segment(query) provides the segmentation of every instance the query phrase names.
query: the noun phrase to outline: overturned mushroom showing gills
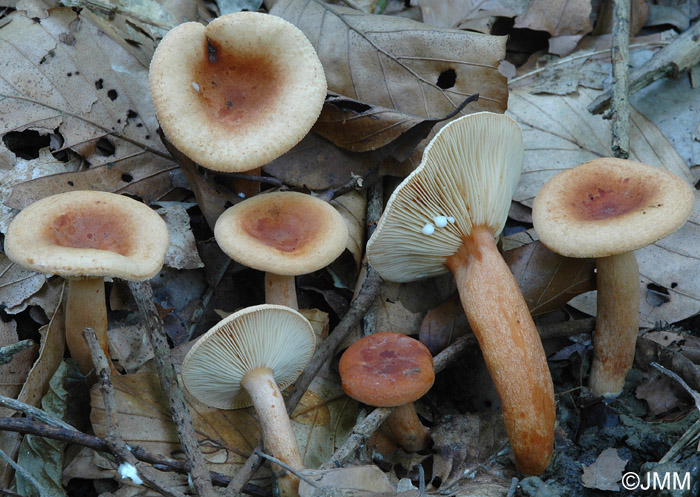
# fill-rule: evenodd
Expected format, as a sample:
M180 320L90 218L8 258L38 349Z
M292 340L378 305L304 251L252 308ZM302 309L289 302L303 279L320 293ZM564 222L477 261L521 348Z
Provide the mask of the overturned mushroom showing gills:
M552 457L555 410L552 382L543 348L532 319L515 280L497 249L495 238L503 229L514 190L521 172L523 157L522 133L516 122L504 115L478 112L455 120L442 128L426 148L420 166L405 179L392 195L374 234L368 242L367 251L370 263L386 280L404 282L438 275L451 270L454 274L463 308L481 348L501 401L505 425L518 469L527 474L540 475ZM422 230L430 224L434 230Z
M29 269L51 275L55 274L70 280L65 306L66 342L72 358L77 362L83 375L94 369L89 350L82 336L83 328L92 327L106 356L110 358L107 337L107 315L103 277L108 276L137 281L150 279L161 269L169 243L169 234L164 221L151 209L138 201L113 193L90 191L74 191L44 198L21 211L10 224L5 239L5 252L12 261Z
M249 267L266 272L265 285L266 303L283 305L298 309L294 277L321 269L329 264L341 254L347 245L348 231L342 216L329 204L312 196L295 192L277 192L259 195L246 200L226 210L217 220L215 228L215 238L222 250L234 260Z
M276 16L253 12L238 12L216 18L206 27L196 22L184 23L169 31L159 45L152 59L149 74L150 88L159 122L168 140L191 159L208 169L225 172L247 171L268 163L294 146L307 134L319 115L326 95L326 81L322 65L312 45L300 30L290 23Z
M594 354L589 385L595 395L613 397L622 391L626 376L633 363L636 340L639 329L640 286L639 271L634 251L667 236L682 226L693 211L694 196L691 187L682 179L664 170L634 161L612 158L599 158L560 173L547 182L537 195L533 208L533 223L542 243L555 252L565 256L597 258L597 320L594 338Z
M422 397L432 387L434 380L433 359L428 349L420 342L403 334L391 332L379 332L365 337L352 344L341 356L339 370L344 391L351 397L363 403L377 407L396 407L386 422L394 438L405 451L414 452L426 449L430 444L429 430L418 419L413 402Z
M284 306L261 305L247 308L228 316L205 334L196 342L184 359L182 369L182 380L188 391L203 404L222 409L233 409L254 406L261 424L266 452L282 461L296 471L304 470L303 464L287 413L281 391L294 382L309 362L314 350L315 336L311 325L301 314ZM278 483L282 496L296 495L298 487L298 479L277 467Z

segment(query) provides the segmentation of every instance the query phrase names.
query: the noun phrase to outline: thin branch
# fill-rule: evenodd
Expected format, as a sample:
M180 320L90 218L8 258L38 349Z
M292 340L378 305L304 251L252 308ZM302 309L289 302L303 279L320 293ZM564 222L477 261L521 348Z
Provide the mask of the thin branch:
M700 44L698 40L700 36L700 21L696 21L689 29L682 33L658 52L646 63L630 73L630 81L629 96L633 95L653 82L665 76L676 77L689 70L700 61ZM588 111L594 114L599 114L606 110L610 104L612 92L608 91L602 94L588 106Z
M178 381L172 361L170 350L162 321L159 316L156 308L152 289L149 282L129 282L129 286L145 322L154 352L156 366L162 389L168 397L170 414L177 430L187 465L188 471L191 476L194 489L200 497L207 497L214 494L211 478L198 442L189 411L186 404L183 391Z
M30 473L17 463L11 458L0 448L0 459L4 460L8 464L19 474L20 474L37 489L40 497L52 497L39 483Z
M22 412L50 425L68 430L77 431L74 427L40 409L17 400L0 395L0 406Z
M13 417L0 417L0 430L35 435L79 445L101 452L111 453L111 449L104 439L78 431L72 428L64 428L47 425L29 418ZM160 471L170 471L182 474L187 474L184 461L167 457L159 454L153 454L142 448L130 444L131 453L139 460L150 464ZM248 484L242 488L243 493L257 497L270 497L270 492L256 485ZM231 477L215 471L210 471L211 477L214 485L224 487L230 483Z
M110 364L103 352L94 331L87 327L82 334L89 347L99 384L99 388L102 392L107 423L107 433L106 442L114 454L124 463L132 465L136 470L139 476L153 489L165 497L186 497L183 493L171 488L169 484L154 474L153 469L145 465L134 456L128 448L120 433L117 416L117 408L114 390L110 377Z
M613 0L613 31L611 57L612 65L611 112L612 120L611 126L612 136L611 150L615 158L627 159L629 155L629 129L630 114L629 91L629 38L630 0Z
M6 346L0 347L0 365L4 364L8 364L12 359L15 354L20 352L33 346L34 342L30 339L26 339L17 342Z

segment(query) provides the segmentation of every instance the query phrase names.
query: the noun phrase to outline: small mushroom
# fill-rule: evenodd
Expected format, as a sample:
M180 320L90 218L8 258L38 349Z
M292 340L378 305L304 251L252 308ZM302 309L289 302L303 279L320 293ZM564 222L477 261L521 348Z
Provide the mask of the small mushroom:
M524 474L540 475L547 467L553 452L555 408L552 380L539 336L515 279L498 251L495 240L505 224L513 193L519 179L524 155L521 130L515 121L503 115L484 112L465 116L450 122L440 130L426 148L420 166L402 182L392 195L373 235L366 246L370 264L388 281L406 282L438 275L450 271L454 274L462 305L479 344L501 401L504 420L517 466ZM449 222L443 227L435 227L431 234L424 234L423 227L437 216L445 216Z
M299 313L287 307L272 305L260 305L244 309L227 317L198 339L184 359L181 373L183 382L188 391L200 402L219 409L237 409L253 405L261 423L266 452L282 461L295 470L304 470L303 463L285 406L281 391L294 382L310 360L315 347L315 335L309 322ZM281 496L297 495L298 479L290 474L283 475L284 470L276 468Z
M222 250L234 260L249 267L266 272L265 283L266 303L283 305L298 309L294 277L321 269L329 264L341 254L347 245L348 231L342 216L329 204L312 196L295 192L276 192L256 196L246 200L226 210L216 222L215 237Z
M312 45L302 32L292 24L276 16L254 12L239 12L217 17L205 27L197 22L188 22L175 27L164 36L153 56L149 72L150 87L158 119L165 135L171 143L187 156L207 169L224 172L243 172L259 167L278 157L298 143L308 132L320 114L327 90L323 67Z
M561 172L549 180L538 193L533 208L533 223L542 243L555 252L565 256L597 258L597 320L594 338L594 355L589 383L594 395L613 397L621 393L627 374L633 363L636 340L639 329L640 280L639 271L634 251L667 236L682 226L689 217L693 207L694 197L692 189L684 180L664 170L634 161L611 158L599 158Z
M77 362L83 375L93 369L93 363L82 333L87 326L94 329L105 355L109 357L107 334L107 314L103 278L109 276L134 281L150 279L161 269L169 243L168 229L161 217L144 204L130 198L112 193L91 191L75 191L47 197L32 204L23 210L14 218L7 231L5 239L5 251L10 260L31 270L67 278L69 283L65 306L66 342L72 358Z
M420 398L432 387L434 380L433 359L429 351L422 343L403 334L392 332L379 332L367 336L353 343L341 356L339 370L344 391L351 397L363 403L377 407L396 407L386 422L394 438L403 449L410 452L416 452L428 448L430 444L429 430L421 423L416 413L413 402Z

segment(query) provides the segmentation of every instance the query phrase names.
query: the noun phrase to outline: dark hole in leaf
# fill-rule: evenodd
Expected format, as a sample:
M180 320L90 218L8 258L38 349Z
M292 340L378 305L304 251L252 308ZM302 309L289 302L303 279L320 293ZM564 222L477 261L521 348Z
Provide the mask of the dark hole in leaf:
M115 152L115 147L112 142L107 139L103 137L97 141L96 146L97 151L100 155L107 156L112 156Z
M132 181L133 180L133 176L127 173L123 173L121 177L122 181L127 182L127 183Z
M118 93L116 90L112 89L109 89L107 93L108 97L113 101L117 99L118 97Z
M361 102L348 100L331 101L330 103L333 105L342 110L348 110L353 111L358 113L362 113L371 109L372 107L368 105Z
M103 89L103 79L100 79L94 82L95 86L97 90Z
M150 140L151 136L150 135L146 135L145 138L146 140Z
M138 123L137 122L136 127L142 127L143 125L143 123Z
M127 113L127 119L132 119L137 117L138 115L138 113L130 109L129 109Z
M647 286L646 296L646 300L648 304L654 307L658 307L670 301L668 289L662 286L650 282Z
M677 287L678 285L678 283L676 282L672 282L670 287L673 289Z
M14 153L17 157L29 160L39 158L39 150L50 145L50 135L43 135L36 131L32 130L26 130L21 132L12 131L7 133L3 136L3 142L8 149Z
M437 489L438 488L440 487L442 483L442 479L438 476L436 476L431 482L432 486Z
M67 184L72 187L75 186L73 181L68 181Z
M439 88L444 89L448 89L454 87L456 80L456 73L454 69L448 69L440 73L436 84Z
M73 73L71 72L69 72L65 75L68 77L72 77L73 75Z

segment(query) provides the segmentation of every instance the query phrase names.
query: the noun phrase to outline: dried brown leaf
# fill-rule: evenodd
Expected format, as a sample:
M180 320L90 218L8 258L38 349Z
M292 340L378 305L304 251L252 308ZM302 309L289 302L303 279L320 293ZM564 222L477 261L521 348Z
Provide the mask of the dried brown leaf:
M656 372L644 374L645 378L635 390L635 397L646 401L651 415L656 416L670 411L676 408L687 404L679 398L676 391L677 383L669 377Z
M194 236L190 224L190 217L186 210L188 205L177 202L157 202L161 208L156 211L163 218L167 225L170 237L170 244L166 254L164 264L175 269L195 269L205 267L198 254Z
M595 462L588 466L583 465L583 469L582 482L584 487L595 489L613 491L619 491L620 489L618 482L622 479L622 473L628 461L620 458L615 448L606 448L598 457Z
M43 286L46 280L46 276L26 269L10 261L4 253L0 253L0 302L9 308L16 307L40 290Z
M315 47L324 66L330 91L367 103L397 110L403 113L435 118L448 114L468 96L476 93L480 95L479 102L469 107L468 112L483 110L503 112L506 106L507 90L504 77L498 72L498 66L504 56L506 38L433 27L401 17L372 15L315 0L284 0L276 3L270 12L293 23L302 29Z
M680 353L646 338L642 337L637 339L635 353L635 366L644 371L651 370L650 362L656 362L679 375L693 390L700 391L700 373L697 369L692 361L684 356Z
M592 27L590 22L591 10L591 2L587 0L532 0L526 12L516 18L514 28L526 28L537 31L546 31L553 36L572 35L582 36L591 31Z
M34 346L14 354L11 361L5 364L0 364L0 395L14 399L18 396L31 368L37 353L37 347ZM14 320L7 322L0 322L0 347L10 345L19 341L17 334L17 324ZM3 415L10 414L7 410Z
M0 58L3 62L3 78L0 82L0 96L3 100L3 119L0 123L0 134L31 129L44 133L59 132L63 139L62 148L74 150L88 160L93 167L137 157L143 165L156 161L168 162L167 152L156 136L157 124L148 88L147 65L125 49L123 39L115 39L93 23L89 14L79 14L69 8L50 9L48 17L37 21L17 10L5 18L6 23L0 30Z
M419 0L419 4L422 11L424 23L440 27L451 28L468 29L485 33L490 33L490 29L493 23L492 17L513 17L523 13L516 11L512 2L503 2L499 0Z
M366 227L365 218L367 206L367 202L363 192L353 191L334 199L331 203L343 217L348 229L348 243L347 248L353 256L358 270L360 265L364 248Z
M65 347L64 314L58 305L49 324L40 329L41 339L38 358L33 364L17 398L19 400L35 407L39 407L41 400L49 388L49 382L55 372L62 361ZM15 458L21 439L21 435L12 432L0 431L0 445L5 453ZM0 486L7 488L14 472L4 461L0 461Z

